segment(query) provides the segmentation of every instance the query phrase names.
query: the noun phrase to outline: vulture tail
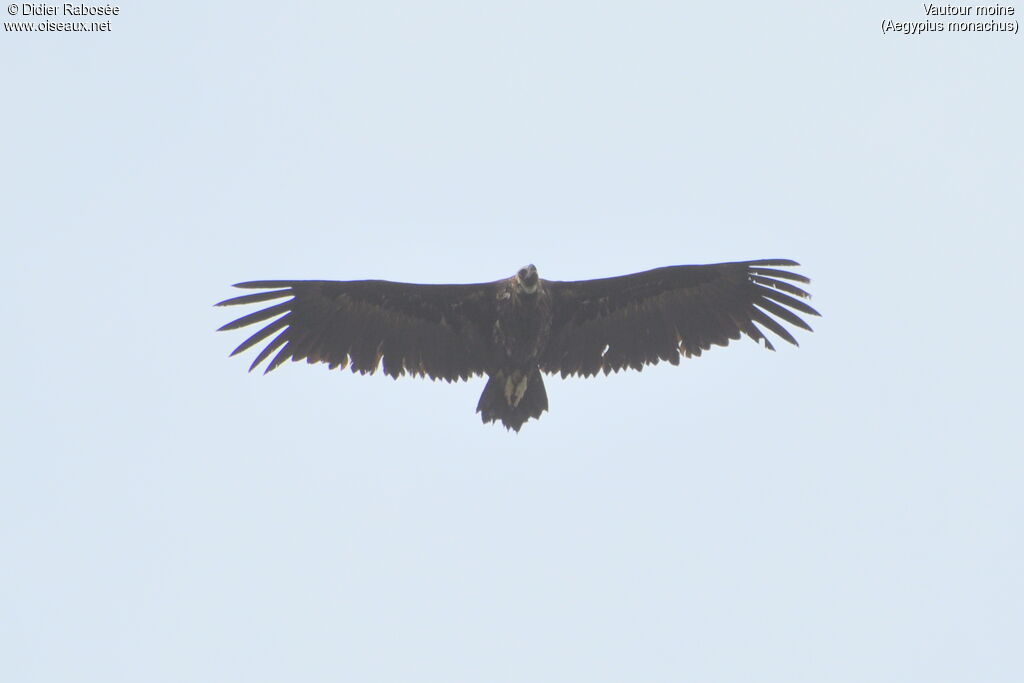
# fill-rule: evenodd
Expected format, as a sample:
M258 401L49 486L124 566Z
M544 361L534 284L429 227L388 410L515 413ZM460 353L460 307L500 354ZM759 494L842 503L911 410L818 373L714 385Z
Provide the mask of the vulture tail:
M490 377L481 395L476 411L481 413L482 421L486 423L500 420L506 428L518 432L523 424L531 418L539 418L548 407L546 391L540 371L536 368L526 374L519 370L507 371L498 371Z

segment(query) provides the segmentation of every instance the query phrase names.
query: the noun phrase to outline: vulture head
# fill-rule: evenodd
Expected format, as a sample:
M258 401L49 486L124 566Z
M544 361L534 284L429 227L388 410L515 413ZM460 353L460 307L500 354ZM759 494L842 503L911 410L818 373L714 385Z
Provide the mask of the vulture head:
M526 294L532 294L536 293L538 286L538 274L536 268L532 263L520 269L517 273L516 278L520 291Z

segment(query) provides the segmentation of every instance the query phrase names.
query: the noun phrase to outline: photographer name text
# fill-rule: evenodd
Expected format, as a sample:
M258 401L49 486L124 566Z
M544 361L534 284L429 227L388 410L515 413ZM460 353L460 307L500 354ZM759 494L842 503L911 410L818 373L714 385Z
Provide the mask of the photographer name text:
M82 3L77 4L71 3L60 4L28 3L10 4L8 8L9 14L14 15L46 17L47 16L74 16L78 17L95 16L114 16L119 15L120 9L118 5L107 4L101 5L89 5Z

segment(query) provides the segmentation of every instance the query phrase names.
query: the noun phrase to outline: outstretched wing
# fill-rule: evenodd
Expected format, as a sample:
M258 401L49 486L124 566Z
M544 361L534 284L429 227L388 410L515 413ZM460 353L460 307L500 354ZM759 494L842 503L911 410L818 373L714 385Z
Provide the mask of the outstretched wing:
M229 330L271 321L232 351L233 356L269 339L250 367L250 372L277 351L264 372L269 372L288 360L328 363L331 368L351 366L352 372L373 373L382 362L384 373L396 378L406 373L451 381L466 378L484 372L485 340L490 330L495 284L453 285L423 285L374 280L344 282L328 281L260 281L235 284L238 288L272 290L230 298L216 305L223 306L260 303L287 297L291 298L226 324L219 330Z
M808 283L808 278L773 266L799 266L792 260L775 259L743 262L667 267L619 277L573 282L545 281L554 306L551 336L540 364L544 372L588 376L652 364L664 360L678 365L680 352L686 357L697 356L714 345L724 346L744 334L774 350L758 324L796 346L797 342L780 321L808 330L812 328L793 311L815 316L820 314L800 299L810 295L789 281Z

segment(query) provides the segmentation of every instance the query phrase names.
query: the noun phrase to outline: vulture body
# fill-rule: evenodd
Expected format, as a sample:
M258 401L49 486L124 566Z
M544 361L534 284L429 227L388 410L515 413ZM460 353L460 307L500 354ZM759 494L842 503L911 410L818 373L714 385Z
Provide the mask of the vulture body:
M759 325L793 345L798 343L782 322L807 330L812 329L797 313L820 315L802 300L810 295L792 282L807 283L808 278L782 268L800 265L791 260L771 259L701 265L670 266L624 276L582 281L550 281L539 278L534 265L525 266L510 278L482 284L430 285L374 280L350 281L258 281L235 284L238 288L266 290L221 301L218 307L289 299L227 323L221 331L267 323L231 352L236 355L269 339L250 366L250 372L273 355L264 372L269 372L288 360L322 363L366 375L380 368L394 379L408 373L452 382L483 374L489 377L477 407L484 423L498 421L516 432L531 418L538 418L549 407L541 373L588 377L666 361L676 366L682 357L698 356L713 345L723 346L745 335L774 349Z

